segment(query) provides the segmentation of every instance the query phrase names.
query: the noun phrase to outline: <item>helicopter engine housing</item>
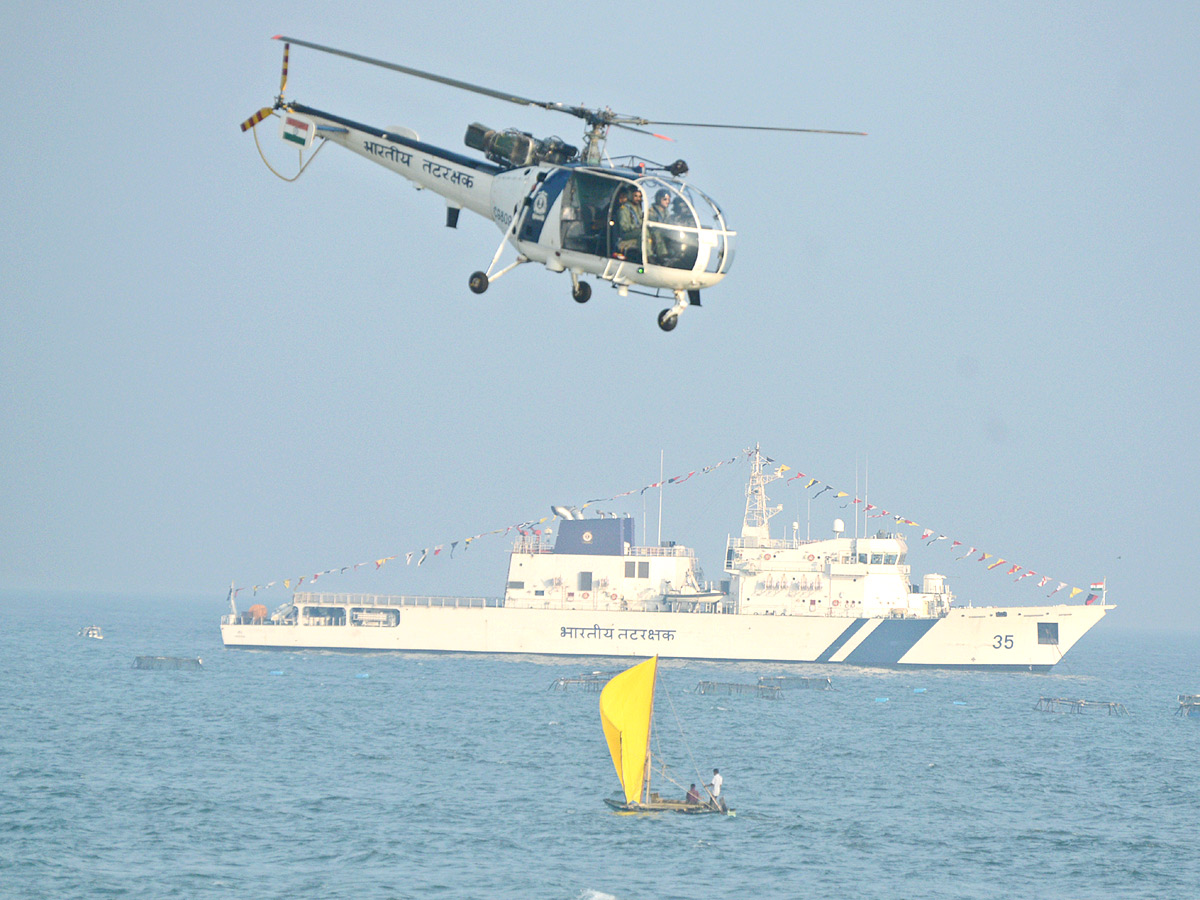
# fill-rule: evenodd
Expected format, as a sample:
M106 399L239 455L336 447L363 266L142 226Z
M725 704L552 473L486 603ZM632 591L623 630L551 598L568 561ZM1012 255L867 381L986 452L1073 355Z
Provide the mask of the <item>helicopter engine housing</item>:
M467 147L482 151L489 160L506 166L518 167L541 163L562 164L574 158L578 149L555 136L540 140L527 133L514 129L499 132L478 123L473 123L468 126L464 141Z

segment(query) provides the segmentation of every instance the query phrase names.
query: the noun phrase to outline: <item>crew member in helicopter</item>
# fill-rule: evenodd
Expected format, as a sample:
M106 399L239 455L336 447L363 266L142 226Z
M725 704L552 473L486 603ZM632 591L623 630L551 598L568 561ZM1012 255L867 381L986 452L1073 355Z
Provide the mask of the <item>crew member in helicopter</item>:
M667 264L679 254L678 241L672 240L670 236L672 232L664 228L651 228L648 233L651 246L651 262L662 265ZM676 220L672 209L670 192L664 188L656 191L655 200L648 213L649 221L665 224Z
M635 262L641 262L641 245L643 218L642 207L642 194L639 188L635 187L630 190L622 190L617 197L618 204L615 215L615 225L616 233L615 250L617 256Z

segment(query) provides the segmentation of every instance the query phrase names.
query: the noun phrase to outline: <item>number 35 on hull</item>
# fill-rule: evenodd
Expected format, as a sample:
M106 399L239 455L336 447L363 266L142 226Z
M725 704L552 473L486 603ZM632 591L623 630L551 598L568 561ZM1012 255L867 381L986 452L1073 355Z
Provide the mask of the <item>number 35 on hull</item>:
M482 294L492 282L519 265L532 262L570 275L573 299L583 304L592 294L586 275L611 283L623 297L631 292L671 298L673 304L658 314L659 327L670 332L685 308L699 305L701 292L722 280L732 263L736 236L717 203L683 179L688 167L682 160L663 166L632 158L618 165L604 159L603 146L610 128L615 127L660 137L637 126L653 124L788 131L814 131L807 129L655 122L600 110L536 101L316 44L276 36L286 42L280 92L273 107L264 108L241 124L245 132L272 114L280 118L280 137L305 149L336 143L446 198L446 225L455 227L462 208L493 220L504 235L488 267L470 275L469 289ZM423 142L413 130L403 127L378 128L284 99L290 43L376 65L511 102L569 113L587 122L582 152L555 137L540 140L517 130L498 132L474 123L467 128L465 146L483 152L483 160ZM501 268L501 256L508 245L515 249L516 259Z

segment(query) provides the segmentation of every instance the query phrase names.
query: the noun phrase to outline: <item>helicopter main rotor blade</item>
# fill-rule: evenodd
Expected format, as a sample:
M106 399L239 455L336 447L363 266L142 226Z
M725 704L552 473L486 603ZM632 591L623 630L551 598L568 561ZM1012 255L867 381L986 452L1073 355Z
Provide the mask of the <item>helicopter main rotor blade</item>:
M621 128L625 130L636 132L664 140L674 142L675 139L668 136L619 122L614 122L613 127Z
M720 128L726 129L768 131L862 136L867 136L866 132L842 131L834 130L768 126L739 125L708 123L654 121L644 120L638 124L663 125L677 127Z
M276 35L272 38L316 50L418 77L461 89L517 104L571 112L560 104L535 100L423 71L359 54L280 35Z

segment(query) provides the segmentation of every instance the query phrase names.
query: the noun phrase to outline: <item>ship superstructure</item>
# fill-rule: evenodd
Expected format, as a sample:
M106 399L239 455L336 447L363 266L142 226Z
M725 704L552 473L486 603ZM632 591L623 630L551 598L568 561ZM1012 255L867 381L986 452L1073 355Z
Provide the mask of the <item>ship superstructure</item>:
M942 574L926 574L919 589L910 583L911 570L907 562L907 544L902 534L881 531L871 537L844 537L845 525L841 519L834 519L832 539L771 538L768 521L782 508L767 506L766 485L781 475L766 471L767 460L756 448L751 452L752 470L747 489L747 506L740 538L729 538L724 569L732 576L733 609L744 614L833 616L846 618L913 617L937 618L949 613L953 599Z

